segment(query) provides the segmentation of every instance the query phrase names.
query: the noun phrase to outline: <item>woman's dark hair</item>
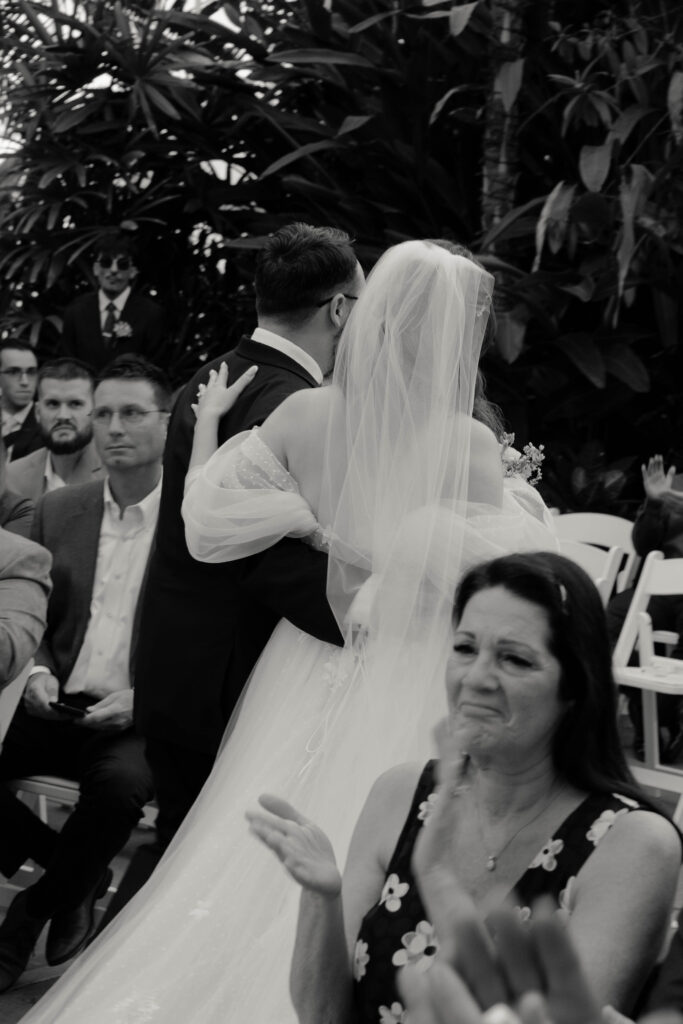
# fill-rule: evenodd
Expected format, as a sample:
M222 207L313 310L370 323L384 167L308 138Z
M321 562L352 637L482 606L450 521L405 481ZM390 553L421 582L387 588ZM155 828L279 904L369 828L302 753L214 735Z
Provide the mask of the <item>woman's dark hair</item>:
M612 673L611 653L603 606L594 583L581 567L565 557L553 552L537 552L504 556L475 567L466 574L456 591L453 618L458 623L471 597L483 590L499 586L545 610L550 628L549 648L561 667L559 696L569 704L552 740L552 754L556 770L575 787L591 793L619 793L655 810L662 812L643 792L628 768L617 729L617 689Z
M482 423L490 429L498 441L502 442L505 429L502 413L499 407L486 398L486 382L482 370L478 368L475 386L475 391L472 415L474 419ZM426 239L429 243L439 246L454 255L468 259L483 270L486 269L466 246L446 239ZM491 345L496 334L497 325L494 307L491 307L483 340L481 354L483 355Z

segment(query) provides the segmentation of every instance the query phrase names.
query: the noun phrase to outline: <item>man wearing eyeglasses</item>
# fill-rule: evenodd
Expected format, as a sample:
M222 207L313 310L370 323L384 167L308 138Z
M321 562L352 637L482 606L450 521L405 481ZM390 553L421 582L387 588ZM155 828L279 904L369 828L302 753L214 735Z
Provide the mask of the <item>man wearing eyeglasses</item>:
M122 356L104 369L95 389L92 419L96 446L106 471L105 479L47 494L37 507L32 536L52 554L54 587L48 606L46 633L35 658L24 695L7 734L0 759L0 780L36 774L57 774L80 782L81 799L59 834L47 826L0 783L0 871L9 877L30 857L46 870L40 879L14 899L0 928L0 992L10 987L22 973L44 924L50 921L45 954L50 964L61 964L83 948L95 929L94 905L111 883L110 861L124 845L153 793L151 774L144 757L143 740L133 730L132 670L138 634L137 609L157 520L161 489L162 459L171 400L170 388L164 374L139 356Z
M4 342L0 347L0 395L2 422L1 431L5 446L8 461L21 458L42 447L43 443L35 416L34 405L38 367L36 356L31 346L23 341Z
M162 312L157 303L131 290L138 272L131 244L126 238L117 236L102 241L98 247L92 272L98 284L98 290L79 297L65 309L61 346L63 353L84 360L97 372L118 354L137 353L152 357L157 353L162 337Z

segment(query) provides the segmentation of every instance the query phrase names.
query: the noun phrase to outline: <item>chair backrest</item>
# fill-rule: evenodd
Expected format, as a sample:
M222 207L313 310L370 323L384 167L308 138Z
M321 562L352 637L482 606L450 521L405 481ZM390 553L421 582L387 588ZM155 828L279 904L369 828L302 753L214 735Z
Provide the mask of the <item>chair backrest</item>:
M624 518L608 514L588 512L584 513L566 513L555 518L555 524L558 537L562 540L572 540L599 546L608 549L614 546L621 547L626 557L617 576L616 590L620 592L632 585L640 560L633 546L632 539L633 522Z
M1 747L17 706L20 700L27 681L29 672L33 665L33 660L31 658L20 674L0 691L0 747Z
M683 594L683 558L665 559L661 551L653 551L647 555L616 645L613 656L614 665L619 667L627 665L636 643L641 613L646 611L651 595L669 596Z
M621 547L612 547L608 550L585 543L560 538L559 543L560 553L580 565L593 580L600 594L603 606L606 605L612 593L617 575L624 553Z

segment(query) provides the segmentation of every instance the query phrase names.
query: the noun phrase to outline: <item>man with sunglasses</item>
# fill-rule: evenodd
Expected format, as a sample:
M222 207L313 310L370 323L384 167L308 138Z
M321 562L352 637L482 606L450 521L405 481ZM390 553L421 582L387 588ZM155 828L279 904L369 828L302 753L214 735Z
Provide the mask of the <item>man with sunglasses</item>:
M113 358L121 354L136 353L151 357L157 353L162 337L162 312L157 303L131 290L138 272L131 244L126 238L116 236L102 241L98 247L92 272L98 284L98 291L85 294L70 304L65 311L61 347L63 353L85 361L97 372Z

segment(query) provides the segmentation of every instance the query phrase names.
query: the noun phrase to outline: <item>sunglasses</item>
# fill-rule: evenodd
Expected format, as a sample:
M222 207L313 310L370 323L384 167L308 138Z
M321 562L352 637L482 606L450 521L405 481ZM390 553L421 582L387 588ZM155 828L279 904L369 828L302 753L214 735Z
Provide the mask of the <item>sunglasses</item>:
M130 269L133 265L132 260L128 257L123 256L113 257L103 255L98 257L96 261L99 266L103 269L108 269L113 268L125 271Z

